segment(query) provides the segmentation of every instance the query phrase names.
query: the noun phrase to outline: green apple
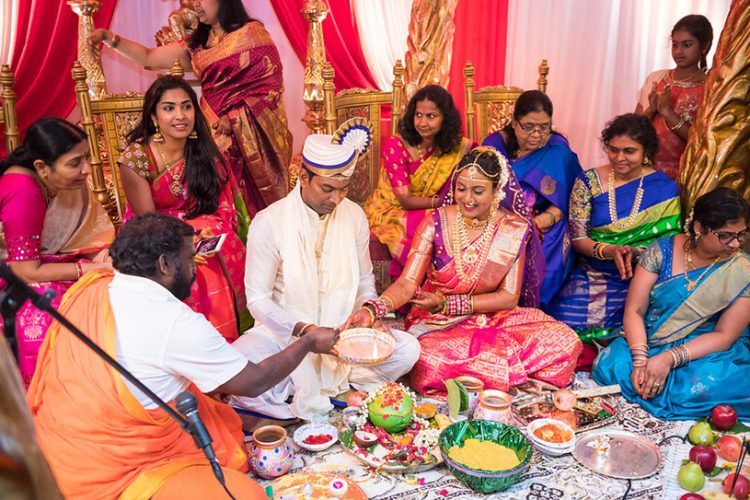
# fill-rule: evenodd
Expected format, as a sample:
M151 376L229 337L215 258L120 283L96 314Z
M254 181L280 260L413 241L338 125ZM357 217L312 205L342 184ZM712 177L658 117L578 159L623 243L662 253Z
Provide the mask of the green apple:
M691 427L688 433L688 438L691 443L697 445L703 445L710 446L714 440L713 432L709 423L705 422L698 422Z
M682 466L679 471L677 477L678 483L682 489L692 492L696 492L702 489L705 483L705 476L700 466L695 463L691 462Z

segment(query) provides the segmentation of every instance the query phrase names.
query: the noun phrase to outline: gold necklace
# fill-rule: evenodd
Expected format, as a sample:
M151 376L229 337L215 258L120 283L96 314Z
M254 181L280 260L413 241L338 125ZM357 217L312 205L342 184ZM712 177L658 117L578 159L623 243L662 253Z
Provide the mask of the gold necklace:
M688 278L688 267L692 268L692 270L695 270L692 260L692 252L689 240L687 240L683 246L684 260L684 277L687 282L687 290L692 291L701 281L708 272L719 260L721 256L717 256L705 270L700 274L696 280L692 280Z
M164 171L168 173L172 177L172 181L169 186L170 192L176 197L182 196L184 192L184 188L182 176L182 172L179 168L174 172L170 172L169 169L182 160L183 156L182 155L171 164L167 161L166 156L160 144L155 142L157 150L163 163Z
M423 152L422 146L421 144L417 144L416 146L419 158L419 159L423 158L424 155L430 153L432 150L432 148L426 148Z
M684 87L687 85L701 83L699 82L689 82L693 77L699 73L703 73L702 69L698 68L689 75L681 80L677 80L675 77L675 70L671 70L669 74L669 84L674 85L680 87Z
M611 166L608 178L608 204L609 212L612 224L617 228L622 230L632 226L640 208L644 192L643 187L643 168L641 168L641 174L639 184L635 194L633 204L629 216L623 220L618 220L616 196L615 191L615 175L614 170Z
M497 207L493 205L489 216L486 220L484 229L482 234L478 241L477 245L471 246L466 225L466 220L458 207L456 210L456 217L453 226L452 236L453 252L455 263L456 271L461 281L467 283L474 283L481 272L483 266L481 264L486 258L489 252L494 227L490 222L497 211ZM477 264L469 274L466 270L465 264L470 265Z
M209 32L209 41L211 46L215 46L222 38L226 33L222 33L221 35L216 35L213 28L211 28Z

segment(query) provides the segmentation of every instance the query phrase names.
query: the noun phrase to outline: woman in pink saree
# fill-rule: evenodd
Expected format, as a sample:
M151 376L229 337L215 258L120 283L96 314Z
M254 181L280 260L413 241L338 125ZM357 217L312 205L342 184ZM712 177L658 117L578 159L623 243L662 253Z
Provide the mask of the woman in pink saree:
M91 195L86 182L91 170L88 143L85 132L61 118L45 117L30 125L23 145L12 152L0 166L0 220L2 224L0 235L0 258L4 259L15 273L39 292L50 289L56 292L51 304L57 308L63 294L84 273L92 269L110 266L107 250L114 238L114 228L104 209ZM35 370L37 354L51 321L49 316L27 303L16 316L16 330L19 366L23 380L28 385Z
M200 23L193 34L178 42L151 49L102 29L95 30L90 40L95 46L103 42L120 54L144 66L168 69L177 58L185 69L192 67L202 86L201 108L214 132L214 137L220 150L225 156L236 179L250 217L286 194L288 182L288 166L291 160L292 136L288 129L283 100L283 80L281 59L270 36L261 23L250 18L244 8L241 0L195 0L193 4ZM241 220L245 234L247 220Z
M234 178L212 140L208 126L197 104L197 95L183 79L171 76L161 76L153 83L145 95L142 119L128 137L130 143L119 158L121 176L128 202L125 218L150 212L159 212L180 218L194 227L198 238L226 234L221 250L212 254L196 256L197 270L190 297L186 302L192 309L203 314L228 341L234 341L247 324L242 323L250 317L246 310L244 287L245 248L237 233L238 227L233 197Z
M398 280L376 300L367 302L363 308L353 314L348 323L357 326L371 326L372 320L408 302L416 305L406 318L406 328L419 338L422 352L411 374L412 385L419 393L432 394L445 392L444 379L469 374L484 381L485 387L505 390L533 378L559 386L566 386L572 379L581 344L574 331L529 304L538 306L539 290L544 271L535 263L543 261L540 245L523 198L523 193L505 159L491 148L477 148L463 158L456 169L452 192L455 203L427 213L416 233L407 265ZM419 289L426 274L427 280Z
M638 95L638 102L635 112L651 119L659 139L658 154L653 158L656 168L663 171L672 179L680 183L679 164L685 148L689 130L696 116L704 95L707 66L706 56L712 44L713 32L711 25L707 18L701 15L689 15L680 19L675 25L671 33L672 47L672 56L676 64L675 69L655 71L648 76Z

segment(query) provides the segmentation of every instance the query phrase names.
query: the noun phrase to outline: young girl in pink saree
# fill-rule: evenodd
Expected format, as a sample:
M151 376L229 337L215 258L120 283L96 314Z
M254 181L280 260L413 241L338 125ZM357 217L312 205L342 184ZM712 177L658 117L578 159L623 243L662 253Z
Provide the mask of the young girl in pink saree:
M223 234L227 235L219 252L207 256L197 255L196 281L192 285L190 298L185 301L192 309L203 314L229 342L235 340L244 326L239 319L247 317L244 287L244 270L245 248L238 235L237 217L234 202L242 199L233 195L233 177L212 140L207 124L197 104L196 94L183 79L164 75L154 82L145 94L142 120L129 137L130 143L119 158L120 170L128 204L125 218L154 211L177 217L192 225L200 238Z
M571 381L581 345L574 331L532 306L538 305L540 285L544 272L535 262L543 262L540 245L530 220L521 189L503 157L490 148L477 148L463 158L455 171L453 196L456 203L428 213L417 230L407 264L399 279L376 300L366 303L364 308L354 313L348 323L355 326L371 326L372 320L408 302L416 305L405 319L408 330L419 337L421 355L412 372L412 386L421 393L430 394L444 392L444 379L469 374L484 381L485 387L505 390L533 378L563 387ZM426 274L426 282L419 288Z
M114 228L104 209L91 195L86 182L91 169L88 145L85 132L61 118L45 117L30 125L23 145L12 152L0 166L0 222L0 258L5 259L15 273L40 293L51 288L56 294L51 303L56 308L63 294L84 273L92 269L110 266L107 250L114 238ZM19 366L23 380L28 385L35 370L38 351L52 318L27 302L17 314L16 327Z

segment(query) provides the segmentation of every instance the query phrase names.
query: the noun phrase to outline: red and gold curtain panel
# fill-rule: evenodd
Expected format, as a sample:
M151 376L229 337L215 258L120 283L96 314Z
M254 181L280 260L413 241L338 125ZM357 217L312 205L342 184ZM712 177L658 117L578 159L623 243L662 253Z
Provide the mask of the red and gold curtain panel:
M75 105L74 85L70 72L77 55L77 37L78 17L64 0L25 0L19 4L16 38L11 66L15 76L15 91L18 97L17 104L17 113L22 138L29 124L40 118L49 115L67 117ZM109 27L116 4L116 0L101 2L100 10L94 18L97 27ZM4 148L4 139L0 147Z
M335 85L337 89L357 88L378 88L370 71L362 50L355 20L349 0L328 0L330 11L322 24L324 41L327 59L332 65L335 72ZM275 12L291 44L300 60L304 64L306 56L308 23L301 13L304 0L271 0Z
M476 90L489 85L504 85L508 20L508 8L509 0L459 0L454 16L455 29L448 90L452 95L463 118L464 114L464 78L463 71L466 61L470 60L475 69L474 81Z

